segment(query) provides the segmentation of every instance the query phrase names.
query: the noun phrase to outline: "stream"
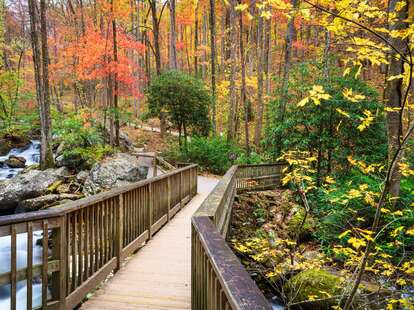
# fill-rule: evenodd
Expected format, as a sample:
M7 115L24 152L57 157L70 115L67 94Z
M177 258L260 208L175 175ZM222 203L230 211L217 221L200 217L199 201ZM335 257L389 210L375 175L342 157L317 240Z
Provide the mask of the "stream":
M11 268L10 264L11 252L11 239L9 235L4 237L0 237L0 274L10 272ZM27 233L17 234L16 243L17 253L17 270L27 267ZM16 309L26 309L27 291L27 280L23 280L18 282L17 281L16 290L17 290L16 297ZM33 295L32 302L33 308L37 308L41 306L42 298L42 292L41 277L39 276L33 278L32 285ZM36 244L42 239L42 231L37 231L33 233L33 265L40 264L42 263L42 246ZM0 309L10 309L11 307L10 303L11 297L11 288L10 284L0 286Z
M23 157L26 159L26 166L28 166L39 163L40 155L40 141L36 140L32 140L31 143L22 148L15 148L11 150L8 154L4 156L0 156L0 163L8 159L10 155L13 155ZM4 164L0 165L0 181L11 178L17 175L24 168L11 168Z
M0 162L7 160L10 155L20 156L26 158L26 166L28 166L39 163L40 153L40 141L32 139L31 143L21 148L14 148L6 156L0 156ZM0 274L10 272L11 268L10 262L11 258L11 240L10 236L0 237ZM16 242L17 252L17 269L27 268L27 233L17 234ZM16 290L16 309L26 309L27 295L27 280L17 281ZM34 277L32 282L33 298L32 297L33 308L41 307L42 293L41 277ZM37 241L42 239L42 232L33 232L33 265L42 263L42 246L37 245ZM0 309L10 309L11 291L11 284L0 285ZM0 164L0 181L12 178L24 169L22 168L11 168L4 164Z

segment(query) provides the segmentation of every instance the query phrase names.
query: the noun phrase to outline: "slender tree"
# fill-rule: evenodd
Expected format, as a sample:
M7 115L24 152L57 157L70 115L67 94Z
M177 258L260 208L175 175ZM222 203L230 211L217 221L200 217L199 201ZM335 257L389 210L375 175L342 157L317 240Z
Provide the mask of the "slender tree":
M39 110L41 129L41 140L40 163L40 169L46 169L54 166L54 161L51 142L52 138L51 112L50 111L50 91L48 66L49 62L47 35L46 10L46 5L45 0L40 0L40 20L37 12L38 8L36 0L28 0L28 4L30 20L31 38L33 57L35 79L37 99ZM40 23L40 41L39 38L39 21Z
M403 105L407 98L403 98L404 88L402 79L387 79L384 95L385 105L391 109L387 116L388 146L389 161L390 163L396 151L400 147L403 128ZM389 0L389 14L395 14L396 20L389 21L389 31L399 31L407 29L408 25L407 21L409 5L408 1L402 1L406 3L401 9L397 9L398 5L401 1L397 0ZM396 51L393 50L390 55L387 75L388 77L397 76L404 74L404 62L402 58L397 55ZM401 174L400 169L395 169L391 177L390 193L393 198L398 198L400 191L400 186ZM407 41L399 37L394 37L390 36L389 41L397 50L404 55L408 56ZM400 161L403 154L399 157L398 162Z
M211 116L213 131L215 134L216 130L216 31L215 24L216 26L215 7L215 0L209 0L210 8L210 39L211 47L210 45L211 51L211 80L212 102L212 109Z
M246 67L245 52L243 38L243 32L244 28L243 23L243 16L241 11L239 14L239 48L241 68L241 103L244 108L244 112L245 146L247 155L251 154L250 153L250 148L249 135L250 137L249 128L249 106L247 101L246 88ZM242 2L239 0L239 4Z
M264 19L261 15L261 11L259 11L258 23L257 32L257 89L257 116L256 123L254 140L254 144L258 147L260 143L263 121L264 102L263 99L263 85L264 81L263 76L264 54L264 39L263 41L264 32L263 34L264 28Z
M231 62L230 67L230 78L229 101L229 113L227 123L228 127L227 136L228 141L234 140L236 131L237 103L236 81L237 75L236 77L237 71L236 72L237 60L237 31L236 27L237 23L235 8L235 1L232 1L229 6L230 18L230 29L227 31L230 31L230 43L229 41L230 59Z
M177 57L176 40L176 2L175 0L171 0L169 1L170 15L170 36L169 57L169 65L170 69L178 69Z

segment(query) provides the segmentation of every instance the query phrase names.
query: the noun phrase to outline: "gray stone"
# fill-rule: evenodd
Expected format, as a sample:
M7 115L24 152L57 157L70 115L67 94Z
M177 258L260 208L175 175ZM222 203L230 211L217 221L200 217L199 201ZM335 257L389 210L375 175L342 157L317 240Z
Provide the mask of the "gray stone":
M94 165L88 177L85 182L83 190L85 194L91 195L102 191L107 190L142 180L147 178L148 172L148 167L144 167L140 165L138 159L132 155L124 153L119 153L111 157L109 157Z
M5 210L15 208L18 204L21 201L41 196L47 193L49 187L57 181L62 179L68 174L68 170L65 168L60 168L58 169L48 169L43 171L39 170L29 170L20 174L13 178L0 183L0 209Z
M81 171L76 175L76 181L82 184L84 184L89 175L89 172L85 170Z
M12 155L10 155L8 159L4 162L8 167L13 168L23 168L25 167L26 159L23 157Z

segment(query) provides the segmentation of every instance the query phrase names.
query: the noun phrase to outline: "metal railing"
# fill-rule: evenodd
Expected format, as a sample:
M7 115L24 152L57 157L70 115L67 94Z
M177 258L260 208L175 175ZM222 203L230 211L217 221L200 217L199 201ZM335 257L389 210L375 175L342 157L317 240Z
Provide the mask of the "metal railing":
M196 310L205 309L271 309L270 304L264 296L228 245L225 239L229 230L232 207L236 193L240 191L269 189L280 185L280 181L284 164L264 164L262 165L247 165L231 167L215 188L192 217L192 309Z
M121 269L121 262L129 255L138 249L181 209L197 192L197 165L191 165L156 177L118 188L76 201L65 204L57 208L41 211L0 217L0 237L10 240L10 267L6 272L0 273L0 286L5 285L10 287L10 302L12 310L17 308L17 290L22 281L27 287L26 309L32 309L36 306L45 309L71 309L80 303L90 291L96 287L114 270ZM33 305L34 288L38 289L41 285L41 305ZM27 243L25 247L27 254L23 263L19 251L22 240ZM34 256L35 239L40 233L42 238L37 237L42 254ZM1 264L8 264L2 260Z

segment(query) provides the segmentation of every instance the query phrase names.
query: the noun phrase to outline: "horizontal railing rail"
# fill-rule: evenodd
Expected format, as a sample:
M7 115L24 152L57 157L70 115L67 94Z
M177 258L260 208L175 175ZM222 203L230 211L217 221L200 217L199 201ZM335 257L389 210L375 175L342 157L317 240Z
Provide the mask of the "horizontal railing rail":
M260 190L272 188L279 186L285 164L263 164L259 165L244 165L231 167L192 217L192 310L209 309L271 309L271 306L230 248L227 244L225 239L229 230L232 207L236 193L249 190Z
M0 268L0 286L10 287L10 308L13 310L18 308L71 309L77 305L114 270L120 269L122 261L129 255L137 250L182 208L197 192L197 165L191 165L159 176L68 203L55 208L36 212L0 217L0 237L10 248L10 264L0 262L6 268ZM24 284L27 288L26 298L17 298L17 291Z

